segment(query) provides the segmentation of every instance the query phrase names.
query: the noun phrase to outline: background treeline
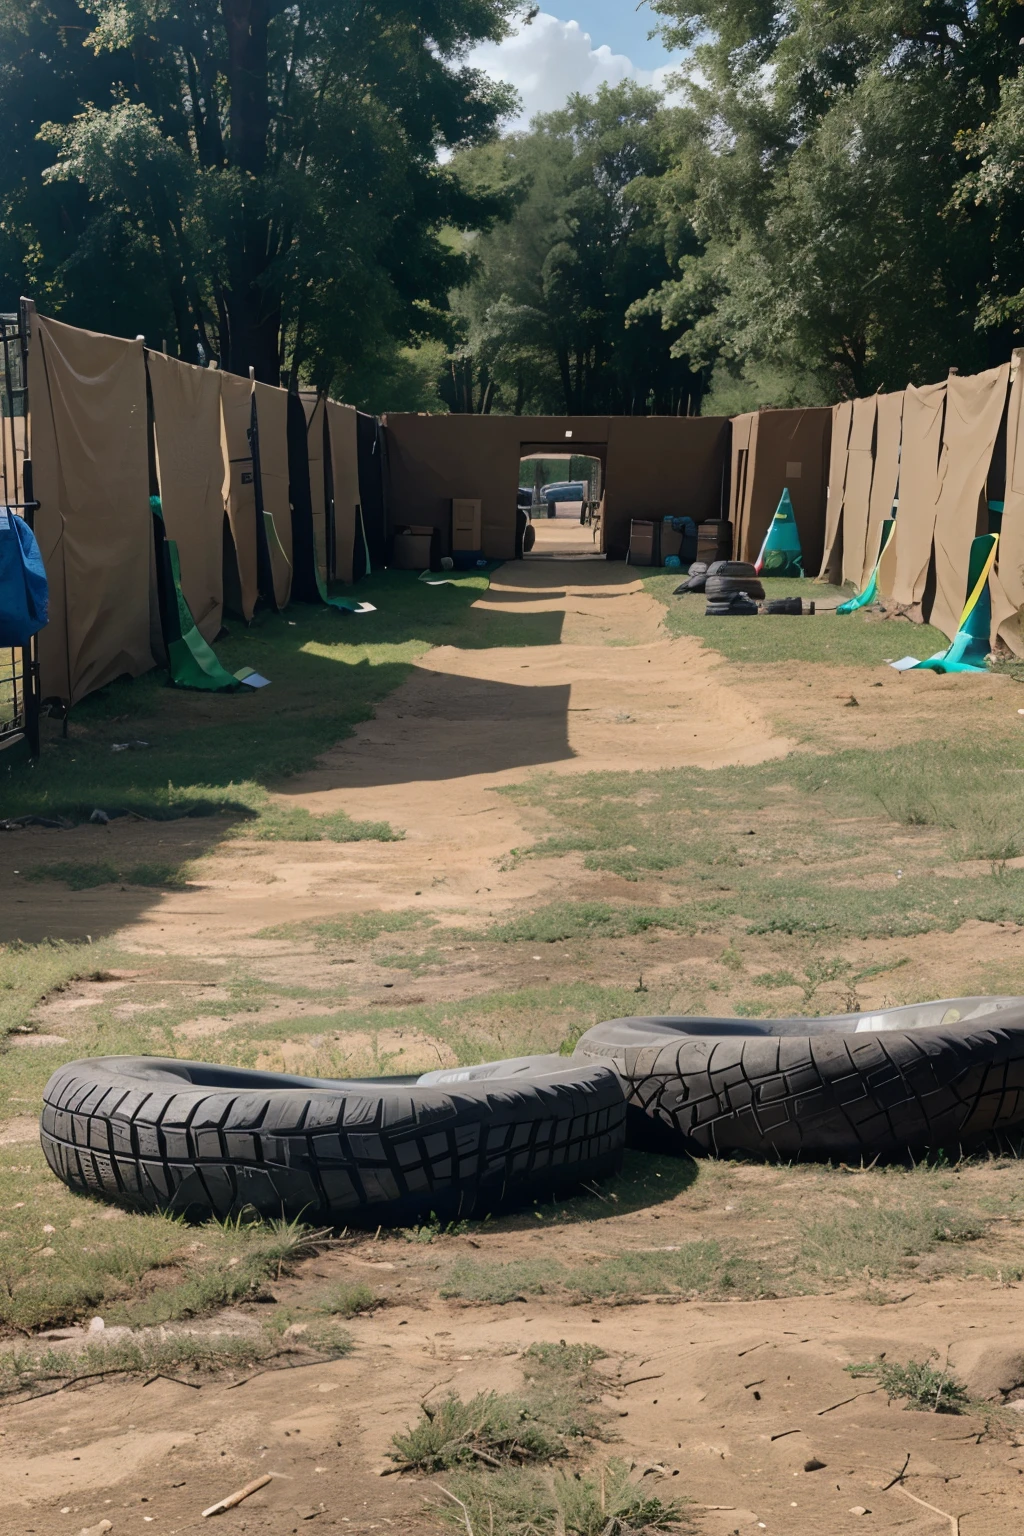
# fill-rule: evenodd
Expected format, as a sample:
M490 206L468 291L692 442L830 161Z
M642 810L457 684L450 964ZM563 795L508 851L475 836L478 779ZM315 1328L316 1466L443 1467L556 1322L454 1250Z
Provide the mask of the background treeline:
M1024 6L1013 0L651 0L669 44L689 50L688 85L669 100L628 83L534 120L528 131L498 137L510 94L464 64L468 48L517 24L517 0L179 0L0 0L0 75L7 122L0 143L0 290L31 293L48 312L90 328L137 334L190 360L202 353L268 380L301 377L369 409L601 413L672 413L825 402L1004 361L1024 328Z

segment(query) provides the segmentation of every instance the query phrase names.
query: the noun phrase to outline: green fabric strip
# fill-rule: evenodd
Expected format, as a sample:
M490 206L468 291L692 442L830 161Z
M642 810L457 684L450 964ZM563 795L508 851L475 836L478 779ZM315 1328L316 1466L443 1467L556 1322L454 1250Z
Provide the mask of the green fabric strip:
M238 691L242 684L224 668L211 647L199 631L181 589L180 561L176 542L167 537L160 496L150 496L150 509L163 527L167 566L166 572L173 590L173 612L170 592L165 592L164 609L167 629L172 626L176 632L164 634L171 680L174 686L203 691Z

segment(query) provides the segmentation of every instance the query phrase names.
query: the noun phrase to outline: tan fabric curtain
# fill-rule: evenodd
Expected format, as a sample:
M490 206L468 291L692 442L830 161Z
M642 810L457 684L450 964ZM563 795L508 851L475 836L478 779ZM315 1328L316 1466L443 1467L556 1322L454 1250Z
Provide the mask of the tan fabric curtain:
M749 474L751 442L756 430L757 412L744 414L731 419L731 464L729 518L733 524L733 548L739 559L744 545L749 497L747 493Z
M293 559L289 481L287 433L287 391L257 382L254 387L259 441L259 461L264 513L272 517L276 538L268 537L274 589L273 596L278 610L286 607L290 597Z
M907 607L920 603L924 593L931 553L939 488L939 463L946 381L935 385L908 386L904 395L898 513L896 523L895 571L892 584L892 600Z
M333 491L336 564L336 577L343 582L353 582L353 554L358 522L356 510L360 502L357 441L357 414L354 408L328 400L326 406L330 445Z
M859 591L864 564L874 460L875 431L877 415L877 396L854 400L843 508L843 581L852 583Z
M217 371L186 364L152 351L146 356L153 404L154 429L162 509L168 536L176 542L180 563L182 592L201 635L212 642L221 627L223 604L223 501L224 459L221 432L221 374Z
M144 344L84 331L33 314L32 318L30 392L35 497L41 502L35 523L50 583L50 622L39 635L42 696L56 696L71 704L122 674L139 675L155 665L150 643L151 568L153 545L149 492Z
M934 541L936 568L936 592L929 621L951 637L955 634L967 595L966 586L971 543L979 531L988 531L987 507L979 529L979 516L994 447L1005 408L1010 371L1010 363L974 376L951 376L948 381L943 436L940 489L936 509Z
M902 414L904 393L900 391L876 397L876 437L863 566L858 588L863 591L878 558L883 521L891 517L898 481Z
M326 583L334 575L328 568L328 551L324 462L325 405L323 396L301 394L301 399L307 423L307 443L315 556L320 577Z
M222 488L222 500L234 545L243 616L248 622L252 619L258 598L255 492L250 432L252 403L252 383L238 375L224 373L221 378L221 426L224 478Z
M1021 622L1024 617L1024 365L1024 353L1015 352L1011 366L1011 384L1007 418L1006 461L1003 514L999 547L997 580L992 583L993 607L993 627L1001 639L1018 655L1024 655L1024 635Z
M852 421L853 401L845 401L833 407L833 419L828 482L824 547L820 577L835 582L841 581L842 512L848 457L849 440Z

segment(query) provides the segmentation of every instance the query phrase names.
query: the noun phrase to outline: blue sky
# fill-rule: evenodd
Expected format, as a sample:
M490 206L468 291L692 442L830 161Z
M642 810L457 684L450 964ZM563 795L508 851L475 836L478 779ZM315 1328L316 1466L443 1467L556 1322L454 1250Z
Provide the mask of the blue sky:
M516 85L524 102L521 117L512 127L523 126L536 112L558 109L572 91L593 92L603 82L614 84L629 77L643 84L661 85L674 62L659 39L647 39L654 20L647 4L636 10L636 0L584 0L571 4L542 4L542 10L535 20L499 45L486 45L473 51L469 60L497 78Z

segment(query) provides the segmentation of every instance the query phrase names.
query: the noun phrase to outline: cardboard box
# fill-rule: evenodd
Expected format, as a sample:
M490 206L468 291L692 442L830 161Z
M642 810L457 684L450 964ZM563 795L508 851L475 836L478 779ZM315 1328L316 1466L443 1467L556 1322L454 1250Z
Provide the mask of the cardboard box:
M479 551L482 543L482 503L480 499L452 498L452 551Z
M648 566L661 564L660 545L661 525L651 521L632 519L630 525L629 564Z
M392 567L398 569L424 571L431 567L431 545L434 530L425 531L395 533L394 537L391 563Z

